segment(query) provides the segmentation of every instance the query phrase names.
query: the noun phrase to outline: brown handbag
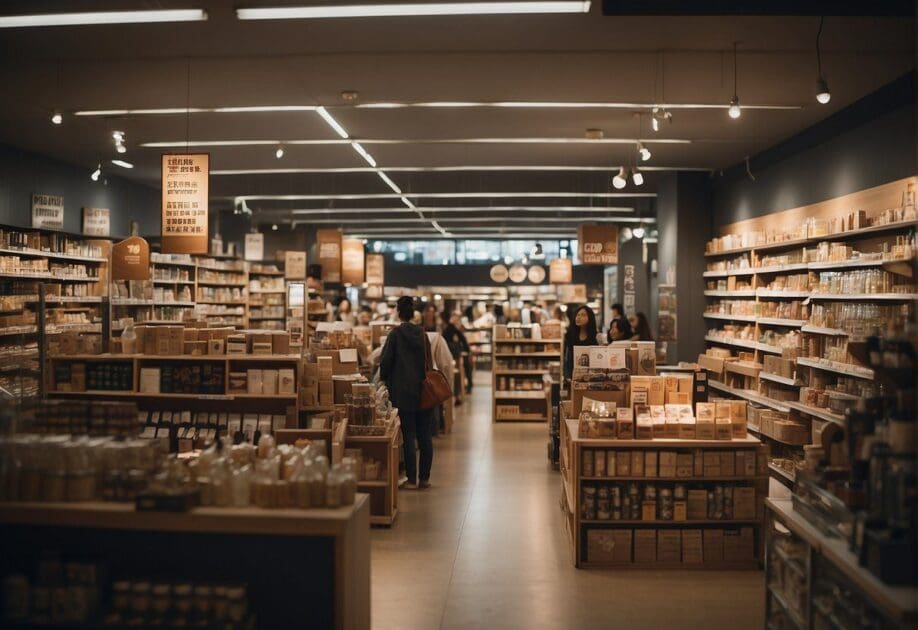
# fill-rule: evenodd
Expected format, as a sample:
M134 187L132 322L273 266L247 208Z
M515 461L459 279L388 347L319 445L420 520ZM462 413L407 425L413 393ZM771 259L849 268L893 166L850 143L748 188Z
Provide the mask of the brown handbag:
M440 371L433 368L430 342L426 332L421 332L424 338L425 354L425 377L421 383L420 392L419 409L423 411L431 410L452 397L451 388L445 375Z

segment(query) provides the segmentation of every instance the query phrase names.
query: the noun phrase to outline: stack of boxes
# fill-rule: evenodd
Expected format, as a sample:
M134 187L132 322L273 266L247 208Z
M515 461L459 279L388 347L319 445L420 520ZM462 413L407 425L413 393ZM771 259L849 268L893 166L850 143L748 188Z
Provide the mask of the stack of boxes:
M345 395L350 392L351 377L359 373L356 349L350 348L331 350L310 350L316 359L314 363L308 362L304 364L304 383L300 390L300 402L305 407L330 407L335 404L343 404Z

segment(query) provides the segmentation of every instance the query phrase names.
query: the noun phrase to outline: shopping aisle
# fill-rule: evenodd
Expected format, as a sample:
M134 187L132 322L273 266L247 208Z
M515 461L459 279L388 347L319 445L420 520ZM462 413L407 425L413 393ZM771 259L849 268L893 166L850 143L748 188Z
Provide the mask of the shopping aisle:
M479 375L471 399L458 409L453 435L436 439L431 491L400 493L401 511L394 528L372 530L372 616L374 630L498 628L716 628L761 627L764 613L762 572L664 571L588 571L573 569L563 531L559 501L559 474L548 467L546 453L547 427L542 424L492 424L490 416L490 374Z

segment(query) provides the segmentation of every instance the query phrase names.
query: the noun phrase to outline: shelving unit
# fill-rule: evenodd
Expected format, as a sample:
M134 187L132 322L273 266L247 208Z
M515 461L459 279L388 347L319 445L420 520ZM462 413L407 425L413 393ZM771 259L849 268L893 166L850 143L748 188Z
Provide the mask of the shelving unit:
M179 322L190 316L195 305L197 269L190 255L151 253L151 271L154 301L150 321L161 322Z
M247 263L240 258L227 256L195 256L196 272L195 301L198 306L196 312L215 325L234 326L238 328L249 328L248 315L248 290L249 280Z
M754 437L733 440L625 439L586 439L579 436L577 419L564 418L561 422L561 458L562 504L572 561L579 568L705 569L758 569L761 564L763 501L767 491L767 447ZM603 488L620 490L622 518L599 518L598 500L588 498L599 496ZM683 484L687 492L686 499L672 502L672 518L664 518L665 513L658 499L645 501L647 487L652 486L657 496L673 491L676 484ZM718 518L707 499L699 505L698 496L706 497L718 487L733 493L732 514L722 513ZM677 460L689 458L688 468L678 465L674 474L659 475L662 458ZM628 499L637 497L639 518L626 518L626 498L632 485L639 491ZM600 476L595 461L615 461L616 471L607 469ZM630 463L639 461L643 475L635 474ZM721 474L721 465L727 466L728 474ZM653 467L645 469L645 462L653 462Z
M255 328L277 330L284 330L286 326L286 291L284 275L281 263L270 261L249 264L249 326Z
M549 422L552 414L551 383L549 364L552 360L560 363L562 357L562 342L561 338L545 339L531 339L532 326L510 326L496 325L493 330L492 351L492 417L495 422L510 421L526 421Z
M398 497L400 430L400 423L397 418L391 425L388 432L382 436L372 436L345 434L344 443L345 449L359 449L364 458L371 457L380 463L380 479L375 480L358 481L358 491L368 493L370 497L370 523L374 525L392 526L398 514Z
M918 223L914 220L889 220L893 215L885 209L899 207L905 187L917 179L909 178L844 197L726 226L721 234L743 235L749 245L721 250L716 240L708 244L705 256L708 262L705 318L711 328L705 336L710 348L730 349L730 359L704 362L713 373L711 388L729 396L742 398L783 414L816 434L824 422L844 423L841 410L859 397L845 392L862 392L874 378L873 371L858 362L845 348L868 333L863 317L838 318L838 324L826 323L823 309L846 307L845 303L881 309L905 309L914 322L915 290L875 293L844 291L819 291L821 273L886 272L897 285L914 285L915 259L902 244L913 238ZM788 484L788 477L775 471L785 472L793 461L803 460L802 445L785 442L767 433L759 433L774 446L772 455L781 459L771 469L777 480ZM802 402L808 391L824 391L839 403L832 409ZM736 376L736 363L757 367L755 371ZM866 207L871 211L858 211L842 220L842 213ZM799 226L787 239L781 232ZM716 331L736 329L736 336ZM864 225L869 221L885 221L881 224Z
M886 585L858 564L857 558L848 548L847 541L826 536L794 510L791 500L770 498L765 500L766 514L766 589L765 593L766 627L782 627L783 618L789 618L797 628L850 627L842 621L854 610L870 619L872 628L897 628L912 627L918 620L918 587ZM838 592L849 593L844 597L837 597Z

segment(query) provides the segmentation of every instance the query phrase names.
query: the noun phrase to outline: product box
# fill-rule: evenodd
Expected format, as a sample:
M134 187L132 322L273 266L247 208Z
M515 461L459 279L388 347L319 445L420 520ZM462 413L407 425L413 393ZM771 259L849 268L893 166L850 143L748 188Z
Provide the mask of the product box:
M704 451L703 455L704 469L704 477L713 476L720 476L721 472L720 463L721 463L720 454L718 451Z
M657 477L658 473L658 454L654 451L644 451L644 473L645 477Z
M675 452L665 451L661 451L659 454L659 460L658 471L659 477L671 478L676 476L677 455Z
M183 354L184 330L183 326L164 326L168 329L169 341L169 355L179 355Z
M238 355L247 353L247 347L246 336L243 334L233 334L226 337L226 354Z
M161 369L154 367L141 367L140 372L139 391L143 393L160 393L161 375Z
M666 404L691 404L692 400L692 396L690 392L675 391L675 392L666 392Z
M190 328L183 328L183 342L191 342L198 341L198 329L188 327Z
M687 418L680 417L679 424L679 439L695 439L696 435L696 425L694 417L685 417Z
M251 354L255 355L268 356L272 355L273 349L272 345L270 341L266 342L262 341L256 341L251 343Z
M694 467L694 457L692 453L678 453L676 456L676 461L675 476L681 478L691 477L693 475Z
M295 391L295 371L292 369L280 369L278 372L278 380L277 393L281 395L294 395Z
M634 563L652 563L656 562L657 542L655 529L635 529L633 534L634 546Z
M633 449L630 454L631 458L631 476L637 477L641 477L645 475L644 466L644 452L638 449Z
M616 453L616 476L621 477L627 477L631 476L631 457L629 451L621 451Z
M682 563L688 565L700 565L704 562L703 551L702 529L686 529L681 531Z
M700 477L704 476L704 468L703 451L699 449L693 450L693 476Z
M259 344L268 344L268 348L272 348L267 354L271 354L273 350L272 336L272 332L258 331L250 331L245 333L248 353L254 353L254 344L258 343ZM263 345L259 347L264 347Z
M633 342L637 347L638 358L636 364L636 370L632 370L639 375L648 375L652 376L656 374L656 343L652 341L644 342Z
M707 491L703 489L689 489L687 492L687 520L706 520L707 516Z
M283 331L277 331L272 334L272 353L278 355L285 355L290 354L290 336L289 332Z
M617 459L615 451L610 450L605 452L606 463L606 467L607 475L611 477L616 475L617 467ZM603 453L600 450L599 453Z
M247 369L247 393L251 395L261 395L263 392L264 371L260 369Z
M319 405L326 406L334 404L334 388L332 380L330 379L323 379L318 382L318 399Z
M248 390L248 379L247 372L229 372L229 384L228 393L246 393Z
M212 339L207 342L207 355L223 355L225 352L225 341L222 339Z
M644 376L638 376L632 375L630 382L630 396L631 406L642 405L647 405L650 382L650 377Z
M333 361L331 356L319 356L316 358L317 372L317 376L320 381L324 380L331 381L333 373Z
M664 392L678 392L679 390L678 376L673 374L668 374L663 376L664 380Z
M734 518L739 520L756 518L756 491L754 487L735 487L733 493L733 502Z
M661 376L654 376L649 378L648 405L665 405L665 379Z
M675 500L673 504L673 521L684 522L687 518L687 501L683 500Z
M696 415L696 438L702 440L712 440L716 439L715 422L715 405L712 403L697 403L695 411Z
M649 405L654 439L664 438L666 435L666 418L664 405L661 404L657 405Z
M634 422L633 411L631 407L618 407L616 410L617 436L620 439L634 439Z
M657 531L657 561L663 563L681 563L681 531L677 529L661 529Z
M590 529L587 533L587 561L599 563L632 563L632 529Z
M172 327L165 326L156 327L154 334L155 340L155 354L161 356L166 356L173 354L172 347L170 329Z
M733 436L732 424L731 419L717 418L715 424L715 436L717 440L731 440Z
M720 453L720 476L731 477L736 475L735 464L735 452L727 450Z
M641 521L653 521L657 519L657 505L655 500L645 500L641 502Z
M266 369L262 371L263 384L262 382L262 394L268 396L277 396L278 378L278 371L274 369Z
M703 529L703 552L704 564L721 564L724 560L724 530L720 529Z
M731 406L731 401L717 401L713 404L715 405L715 419L730 419L732 411Z
M653 425L650 413L650 408L645 405L637 405L635 408L635 438L641 440L648 440L653 439Z
M746 401L731 401L731 413L732 439L745 439L747 436L747 405Z
M628 369L627 356L627 348L611 346L607 348L608 368L615 370L624 370Z

